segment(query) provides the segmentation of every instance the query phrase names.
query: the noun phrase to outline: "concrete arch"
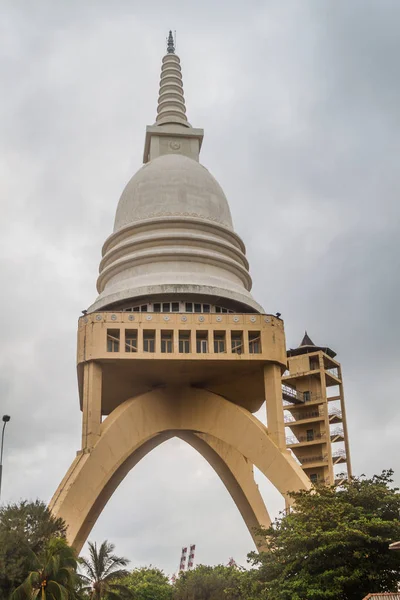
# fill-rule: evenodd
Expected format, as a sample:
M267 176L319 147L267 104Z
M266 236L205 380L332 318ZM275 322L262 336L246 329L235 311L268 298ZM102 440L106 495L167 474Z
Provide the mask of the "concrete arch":
M101 511L121 481L137 462L162 442L176 435L192 444L210 463L225 483L249 528L270 518L260 508L252 472L253 464L268 478L283 495L289 490L307 489L310 485L307 477L288 451L279 449L269 436L266 427L247 411L223 398L206 390L193 388L167 388L154 390L126 401L115 409L101 425L100 436L90 451L79 453L51 501L50 507L55 515L63 518L68 526L68 539L79 552Z

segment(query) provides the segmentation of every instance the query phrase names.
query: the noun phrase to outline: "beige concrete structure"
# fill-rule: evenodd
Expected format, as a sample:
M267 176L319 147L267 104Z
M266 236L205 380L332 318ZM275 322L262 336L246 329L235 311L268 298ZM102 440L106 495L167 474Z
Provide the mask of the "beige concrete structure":
M288 368L283 377L285 420L287 431L286 443L313 484L339 485L346 478L351 476L351 466L341 366L335 359L335 353L329 347L317 347L306 333L299 347L288 351Z
M251 284L244 244L234 231L228 204L222 189L213 177L198 161L204 132L191 127L187 120L179 58L175 55L170 34L167 54L163 59L156 124L146 129L144 165L126 186L117 208L114 231L104 244L98 283L99 297L78 322L78 375L81 409L83 414L82 447L51 501L51 510L68 524L68 540L80 550L98 516L120 482L142 457L169 438L177 435L198 450L216 471L230 493L256 543L254 527L271 523L253 475L255 465L285 497L287 491L310 488L310 479L296 459L296 450L287 449L281 377L288 367L282 319L267 314L251 295ZM300 404L301 385L285 377L286 389L292 388L291 399ZM262 422L252 415L265 403L266 413ZM323 463L318 473L331 476L332 465Z

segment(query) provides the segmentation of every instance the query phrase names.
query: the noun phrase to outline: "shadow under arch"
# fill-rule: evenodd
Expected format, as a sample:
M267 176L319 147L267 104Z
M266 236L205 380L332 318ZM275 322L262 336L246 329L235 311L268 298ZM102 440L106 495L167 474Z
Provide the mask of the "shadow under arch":
M128 400L116 408L102 424L99 438L89 452L82 452L78 454L51 501L50 508L55 515L64 519L68 527L67 534L69 542L80 551L102 510L118 486L130 470L145 456L160 444L174 436L179 437L194 447L211 465L224 483L237 506L257 546L260 546L254 533L254 528L271 523L253 476L253 465L257 466L282 494L289 490L296 490L310 487L309 480L288 451L279 449L269 436L266 427L246 410L207 390L194 388L165 388L151 391Z

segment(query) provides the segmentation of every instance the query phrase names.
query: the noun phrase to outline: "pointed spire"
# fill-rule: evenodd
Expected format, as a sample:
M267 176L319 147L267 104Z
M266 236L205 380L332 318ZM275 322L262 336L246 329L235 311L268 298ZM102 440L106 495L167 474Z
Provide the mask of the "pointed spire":
M175 52L175 45L173 35L171 30L170 29L169 34L167 41L167 53L172 54L170 53L174 54Z
M299 346L299 347L308 346L316 346L308 335L306 330L305 333L305 334Z
M174 39L170 30L167 45L167 52L162 61L162 65L159 95L157 112L156 125L176 124L191 127L187 120L185 103L182 82L181 70L179 57L175 54Z

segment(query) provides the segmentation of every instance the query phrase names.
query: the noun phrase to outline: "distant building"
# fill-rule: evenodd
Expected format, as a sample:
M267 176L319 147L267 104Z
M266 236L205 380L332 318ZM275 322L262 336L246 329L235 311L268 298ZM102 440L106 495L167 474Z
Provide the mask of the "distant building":
M367 600L371 599L378 600L400 600L400 593L371 593L373 594L369 594L362 600Z

